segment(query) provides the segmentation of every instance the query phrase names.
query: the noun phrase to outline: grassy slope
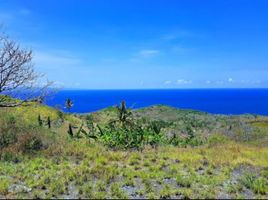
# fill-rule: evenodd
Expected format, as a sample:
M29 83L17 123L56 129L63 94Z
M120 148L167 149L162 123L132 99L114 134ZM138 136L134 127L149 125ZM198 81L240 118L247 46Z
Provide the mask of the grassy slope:
M225 198L229 197L238 198L267 198L268 158L267 135L268 131L267 118L263 117L247 116L228 117L224 116L216 116L194 111L179 110L163 106L159 106L137 110L134 114L137 118L160 119L174 122L172 129L177 129L185 123L192 123L191 120L204 122L209 124L209 128L201 126L202 130L223 131L223 126L236 125L237 121L247 123L260 130L250 141L241 143L232 140L232 133L225 134L217 133L212 141L204 146L193 148L181 148L165 146L156 149L148 147L141 151L112 151L93 141L84 139L80 140L71 140L67 134L67 126L69 122L79 125L82 121L74 116L64 115L65 123L53 126L52 131L42 128L46 132L53 135L54 139L53 143L46 149L33 154L24 154L20 162L16 163L0 161L0 198L28 198L49 198L53 197L64 198L112 198L139 198L166 198L170 197L177 198ZM37 118L39 114L45 118L49 116L55 121L59 120L58 111L45 106L34 105L29 107L4 109L0 110L0 125L4 116L13 115L20 120L22 124L37 125ZM95 122L104 124L117 115L112 107L92 114ZM235 127L234 131L239 130Z

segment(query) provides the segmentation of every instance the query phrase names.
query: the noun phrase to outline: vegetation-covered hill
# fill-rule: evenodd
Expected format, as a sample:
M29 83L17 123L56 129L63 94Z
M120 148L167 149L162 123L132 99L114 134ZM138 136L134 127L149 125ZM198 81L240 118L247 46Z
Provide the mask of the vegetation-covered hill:
M264 116L247 115L235 116L216 115L195 111L177 109L165 106L154 106L133 111L114 108L109 108L86 115L75 115L65 114L53 108L34 103L30 105L11 108L0 108L0 198L268 198L268 118Z

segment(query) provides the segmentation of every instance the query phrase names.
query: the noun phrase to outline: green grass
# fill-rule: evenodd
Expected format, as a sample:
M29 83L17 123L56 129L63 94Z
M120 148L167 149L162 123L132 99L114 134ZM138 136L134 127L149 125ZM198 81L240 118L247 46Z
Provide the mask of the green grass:
M60 156L65 158L57 162L53 157L47 157L41 154L37 155L33 158L26 158L18 164L0 163L2 175L13 178L10 180L6 178L1 181L1 195L7 195L7 186L20 180L32 189L32 194L38 194L45 197L55 196L59 198L63 195L68 195L68 185L73 185L78 191L81 186L81 190L79 197L83 198L92 197L107 197L107 193L112 198L122 198L127 197L127 193L122 190L124 185L134 187L138 193L164 198L167 197L175 197L176 193L191 198L211 197L216 198L219 188L223 188L224 183L228 181L231 177L230 173L237 167L250 165L253 169L259 170L258 178L253 180L246 178L241 184L253 191L255 195L260 195L264 197L267 193L264 169L268 164L267 155L267 148L248 147L240 144L238 152L235 144L228 143L221 146L192 148L187 149L172 147L163 147L156 149L147 149L142 152L108 151L103 147L84 144L67 146ZM68 156L69 148L79 151L82 150L86 152L81 163L77 165L75 160L79 155ZM146 158L154 157L154 155L158 155L160 159L164 155L170 155L162 162L167 166L164 168L155 166L155 162ZM137 166L130 165L129 159L137 158L138 155L139 161ZM226 190L226 193L244 193L238 188ZM205 155L211 165L207 166L203 164L203 157ZM204 169L203 173L195 170L201 165ZM150 167L143 167L145 162L149 163ZM105 157L108 163L99 160ZM247 175L241 174L241 178ZM215 164L216 168L210 167ZM180 160L179 164L175 160ZM202 156L199 154L202 150ZM177 190L179 185L180 191ZM230 157L225 156L226 153ZM259 158L255 158L258 154ZM85 184L89 184L86 188ZM48 189L48 193L44 192ZM121 159L114 159L118 157Z
M179 110L163 106L147 108L139 110L134 113L139 119L143 117L155 120L173 121L161 130L163 134L167 134L171 131L177 129L183 122L191 124L193 119L197 119L198 123L193 125L198 133L206 139L206 143L196 146L186 145L185 147L175 146L171 144L162 144L155 146L147 144L141 149L111 149L100 141L86 138L76 139L70 138L67 132L69 122L79 126L86 116L77 117L72 115L64 115L65 121L58 125L53 126L51 130L46 127L38 127L37 120L37 115L50 116L53 121L60 120L57 110L44 106L36 105L34 106L0 110L0 126L6 136L15 130L17 134L21 135L20 139L13 142L12 138L8 138L2 143L6 145L0 148L1 157L0 166L0 198L144 198L219 198L221 194L234 198L251 198L246 191L250 191L255 198L267 198L268 159L268 146L261 142L257 137L262 137L266 129L266 123L248 122L256 118L240 116L243 121L263 132L253 132L254 137L250 137L252 141L234 140L232 134L237 134L230 131L228 136L220 131L229 129L230 124L235 123L238 117L212 116L206 113L193 111ZM93 122L102 121L103 125L116 115L114 108L110 108L93 114ZM29 141L31 151L21 151L25 148L22 138L30 136L38 136L44 146L37 150L31 137ZM223 126L216 132L201 124L214 118ZM23 188L29 189L30 192L13 191L14 185ZM184 137L183 133L178 132L179 136Z

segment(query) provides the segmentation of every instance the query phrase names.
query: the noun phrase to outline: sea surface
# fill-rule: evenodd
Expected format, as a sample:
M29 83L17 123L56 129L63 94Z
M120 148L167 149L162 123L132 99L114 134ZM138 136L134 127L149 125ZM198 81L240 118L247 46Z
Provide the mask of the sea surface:
M168 90L62 90L55 94L54 97L47 99L46 104L55 107L61 107L62 110L67 111L64 107L64 103L67 98L69 98L73 101L74 105L70 111L73 113L86 113L96 111L111 106L117 106L122 100L126 100L127 106L134 109L158 104L162 104L183 109L191 109L203 111L216 114L247 114L245 113L268 115L268 89L173 89Z

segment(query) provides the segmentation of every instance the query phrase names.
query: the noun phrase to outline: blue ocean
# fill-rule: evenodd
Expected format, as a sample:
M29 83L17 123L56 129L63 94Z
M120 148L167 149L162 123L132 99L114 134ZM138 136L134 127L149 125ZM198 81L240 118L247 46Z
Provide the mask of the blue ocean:
M64 90L60 91L46 101L47 106L60 107L65 111L64 104L66 99L69 98L73 101L74 105L70 112L75 113L86 113L96 111L111 106L118 105L122 100L126 101L128 107L135 109L158 104L162 104L183 109L191 109L203 111L216 114L244 114L248 113L255 114L268 115L268 89L173 89L168 90Z

